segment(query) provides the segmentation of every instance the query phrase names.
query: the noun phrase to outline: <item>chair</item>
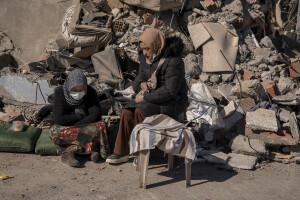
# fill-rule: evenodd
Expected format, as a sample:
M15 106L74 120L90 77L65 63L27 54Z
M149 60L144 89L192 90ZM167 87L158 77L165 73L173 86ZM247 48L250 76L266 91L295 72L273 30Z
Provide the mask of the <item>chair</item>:
M137 157L137 163L136 170L141 172L140 173L139 182L139 186L144 188L145 189L146 189L147 181L147 176L149 161L150 154L150 150L143 150L141 151L140 151ZM192 160L188 159L185 159L185 169L186 183L186 187L190 186L191 182L191 170ZM168 169L169 171L173 169L174 165L174 156L169 154L168 155Z

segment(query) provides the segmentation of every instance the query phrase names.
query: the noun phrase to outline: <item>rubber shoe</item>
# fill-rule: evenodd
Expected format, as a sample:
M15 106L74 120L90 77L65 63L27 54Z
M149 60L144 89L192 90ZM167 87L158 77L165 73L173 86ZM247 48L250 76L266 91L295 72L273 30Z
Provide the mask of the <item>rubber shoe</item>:
M66 164L72 167L79 167L80 165L79 161L75 159L75 157L74 152L67 152L62 154L61 155L61 161Z
M111 154L106 160L107 163L113 164L117 164L121 163L126 162L129 160L129 155L122 156L115 154Z

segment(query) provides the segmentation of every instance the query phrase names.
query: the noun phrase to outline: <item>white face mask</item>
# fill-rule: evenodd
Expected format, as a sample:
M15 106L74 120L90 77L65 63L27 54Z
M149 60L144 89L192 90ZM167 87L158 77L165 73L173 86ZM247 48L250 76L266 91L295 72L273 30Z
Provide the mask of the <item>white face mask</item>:
M79 100L83 98L86 93L84 92L86 91L78 92L72 92L71 90L70 95L74 100Z

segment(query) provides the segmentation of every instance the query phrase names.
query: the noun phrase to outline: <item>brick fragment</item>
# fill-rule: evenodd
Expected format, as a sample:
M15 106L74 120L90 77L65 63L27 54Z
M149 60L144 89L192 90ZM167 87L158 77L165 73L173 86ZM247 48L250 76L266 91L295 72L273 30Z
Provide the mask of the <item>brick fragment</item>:
M291 79L292 78L296 78L300 77L300 62L295 62L297 63L292 63L291 67L289 67L289 71Z
M243 77L244 80L250 80L255 78L255 75L248 71L249 70L243 69L244 72Z
M275 96L279 95L279 91L275 82L272 82L263 84L262 85L264 89L271 97L275 97Z

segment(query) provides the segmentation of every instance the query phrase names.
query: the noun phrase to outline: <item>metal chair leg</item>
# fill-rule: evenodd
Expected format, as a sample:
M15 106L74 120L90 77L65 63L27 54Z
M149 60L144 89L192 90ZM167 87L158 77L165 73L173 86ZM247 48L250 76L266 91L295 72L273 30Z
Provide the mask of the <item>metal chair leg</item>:
M174 167L174 156L170 154L168 154L168 169L169 171L173 169Z

